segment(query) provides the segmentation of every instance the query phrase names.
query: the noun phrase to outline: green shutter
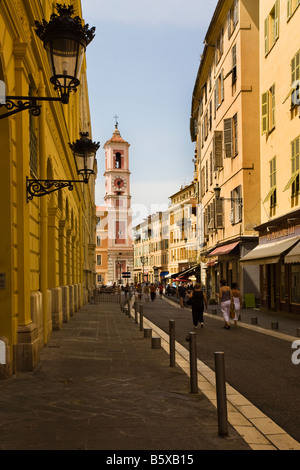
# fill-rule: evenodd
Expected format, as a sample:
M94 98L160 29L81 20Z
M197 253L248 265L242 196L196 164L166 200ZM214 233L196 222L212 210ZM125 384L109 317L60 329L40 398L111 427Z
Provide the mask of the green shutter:
M299 174L299 170L294 173L293 174L290 179L286 185L283 190L283 192L289 189L292 185L296 179Z
M271 197L274 193L276 189L276 186L275 186L272 188L271 189L264 200L263 203L265 203L270 200Z
M268 100L269 102L269 96L268 92L262 94L262 133L264 133L268 132L269 128L268 123L268 113L269 105Z
M272 128L275 127L276 123L275 122L275 83L271 88L271 92L272 102L271 104L272 108Z
M287 0L287 19L289 19L291 17L292 13L292 0Z
M265 55L267 55L269 51L269 21L268 17L267 17L264 22L264 33L265 51Z
M228 119L224 119L224 140L225 154L225 158L231 158L233 155L232 134L233 136L232 129L232 119L230 118Z
M276 0L275 5L275 10L274 27L274 41L276 41L278 39L279 35L279 0Z

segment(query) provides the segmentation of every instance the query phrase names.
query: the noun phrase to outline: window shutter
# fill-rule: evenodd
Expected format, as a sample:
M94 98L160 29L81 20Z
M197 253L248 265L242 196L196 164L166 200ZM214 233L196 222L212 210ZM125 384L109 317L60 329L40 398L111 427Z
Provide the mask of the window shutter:
M224 140L225 154L225 158L231 158L233 153L232 150L232 119L230 118L228 119L224 119Z
M272 128L275 127L275 83L271 88L271 93L272 101L271 105L272 109Z
M268 132L268 110L269 106L268 104L268 100L269 96L267 91L266 93L263 93L262 98L262 133L264 133Z
M232 48L232 84L233 86L236 81L237 77L236 56L236 46L235 44Z
M215 227L215 208L214 203L213 201L210 205L210 220L209 227L210 229L214 229Z
M227 15L227 23L228 35L228 39L230 38L231 34L231 11L230 9Z
M292 13L292 0L287 0L287 18L289 19L291 17Z
M292 101L291 105L293 106L295 105L299 105L299 89L300 69L300 51L298 51L296 55L293 58L291 62L291 70L292 90Z
M204 211L204 237L207 237L208 233L208 214L207 207Z
M219 229L224 227L223 206L223 200L221 199L216 199L215 204L216 202L215 209L215 216L216 224L215 228Z
M267 17L264 22L264 34L265 50L265 54L266 56L269 51L269 21L268 17Z
M238 203L238 222L242 221L242 204L240 203ZM240 186L242 185L238 186L237 191L238 198L242 199L242 186Z
M221 103L224 99L224 82L223 73L223 69L222 69L220 77L221 83Z
M238 16L239 18L238 11L238 0L235 0L234 3L233 21L234 27L235 27L238 22Z
M274 27L274 42L279 36L279 0L276 0L275 5L275 10Z
M231 209L230 220L231 224L234 224L235 218L235 200L234 202L235 192L233 191L232 190L230 194L231 202Z
M223 163L222 148L223 132L221 131L214 131L213 147L214 168L215 172L218 168L223 168Z
M218 107L218 78L215 83L215 117L216 115L216 111Z
M210 231L210 225L211 215L210 210L211 208L210 203L207 207L207 233L211 232Z
M233 156L236 156L238 153L238 127L237 118L237 114L235 114L233 118L233 123L234 129L233 133L234 143L234 147Z

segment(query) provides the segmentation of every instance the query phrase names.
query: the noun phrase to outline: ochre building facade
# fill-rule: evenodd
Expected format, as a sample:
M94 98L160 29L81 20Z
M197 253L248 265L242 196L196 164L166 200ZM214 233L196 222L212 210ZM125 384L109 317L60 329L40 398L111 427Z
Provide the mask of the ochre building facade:
M43 102L40 116L33 116L27 110L0 120L1 155L0 160L0 271L1 275L0 298L0 344L5 346L5 352L1 355L0 376L7 376L18 371L31 371L38 363L41 349L48 343L53 329L59 329L87 302L95 284L95 228L96 222L94 192L95 176L91 177L88 184L75 184L73 191L62 189L45 196L27 201L27 178L78 180L76 165L69 144L79 139L79 132L88 132L91 139L91 127L86 74L86 62L81 69L80 85L76 93L71 94L69 104L58 102ZM50 16L55 10L55 2L48 0L2 0L0 4L0 80L5 83L6 95L21 96L58 96L50 81L50 70L43 44L35 33L35 21L49 20ZM72 2L75 14L82 17L81 2L77 0Z

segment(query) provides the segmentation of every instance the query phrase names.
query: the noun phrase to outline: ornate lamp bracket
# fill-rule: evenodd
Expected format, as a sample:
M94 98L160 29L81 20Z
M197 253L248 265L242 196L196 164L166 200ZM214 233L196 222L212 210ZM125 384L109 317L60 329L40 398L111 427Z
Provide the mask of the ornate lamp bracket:
M41 197L48 194L66 187L71 191L75 188L73 183L87 183L87 181L81 180L45 180L29 179L27 176L27 203L34 198L32 197Z

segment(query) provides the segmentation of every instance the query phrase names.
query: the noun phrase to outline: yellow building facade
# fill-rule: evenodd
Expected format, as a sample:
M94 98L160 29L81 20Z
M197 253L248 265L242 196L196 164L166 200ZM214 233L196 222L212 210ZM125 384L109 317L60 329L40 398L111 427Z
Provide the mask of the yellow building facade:
M157 283L163 281L168 272L169 252L169 213L166 211L152 214L146 219L134 228L134 283Z
M265 0L260 2L260 120L261 188L261 222L257 228L259 235L259 246L242 259L244 265L255 264L260 267L261 306L266 310L295 314L300 314L300 251L298 245L300 237L299 174L300 124L299 117L300 41L298 32L300 25L300 0Z
M169 273L168 278L176 278L176 274L187 270L196 265L197 261L197 186L195 181L190 184L181 187L179 191L170 196L169 219L169 262L168 267Z
M5 345L5 356L0 363L0 376L7 376L18 371L30 371L38 364L40 351L49 341L53 329L60 329L80 307L86 303L95 284L95 201L94 192L95 176L91 177L88 184L75 184L73 190L62 189L45 196L27 200L27 179L79 180L75 161L69 145L79 139L80 132L88 132L91 138L91 127L85 61L81 69L80 84L76 93L72 93L68 104L43 101L40 116L34 116L26 110L0 120L1 157L0 162L0 224L1 228L0 241L0 342ZM7 96L58 96L49 80L50 72L45 50L40 40L35 33L35 21L48 20L55 9L56 2L48 0L5 1L0 2L0 80L5 84ZM64 2L74 6L74 13L82 18L81 1Z
M198 247L201 263L202 275L209 298L215 299L220 287L219 280L224 277L229 284L237 281L243 293L252 293L259 298L258 272L257 267L241 268L239 259L258 244L258 235L254 228L260 223L260 174L259 91L259 0L219 0L204 40L204 48L193 92L191 116L191 135L196 147L196 161L199 201L202 212L200 219L202 239ZM221 190L218 197L215 188Z

